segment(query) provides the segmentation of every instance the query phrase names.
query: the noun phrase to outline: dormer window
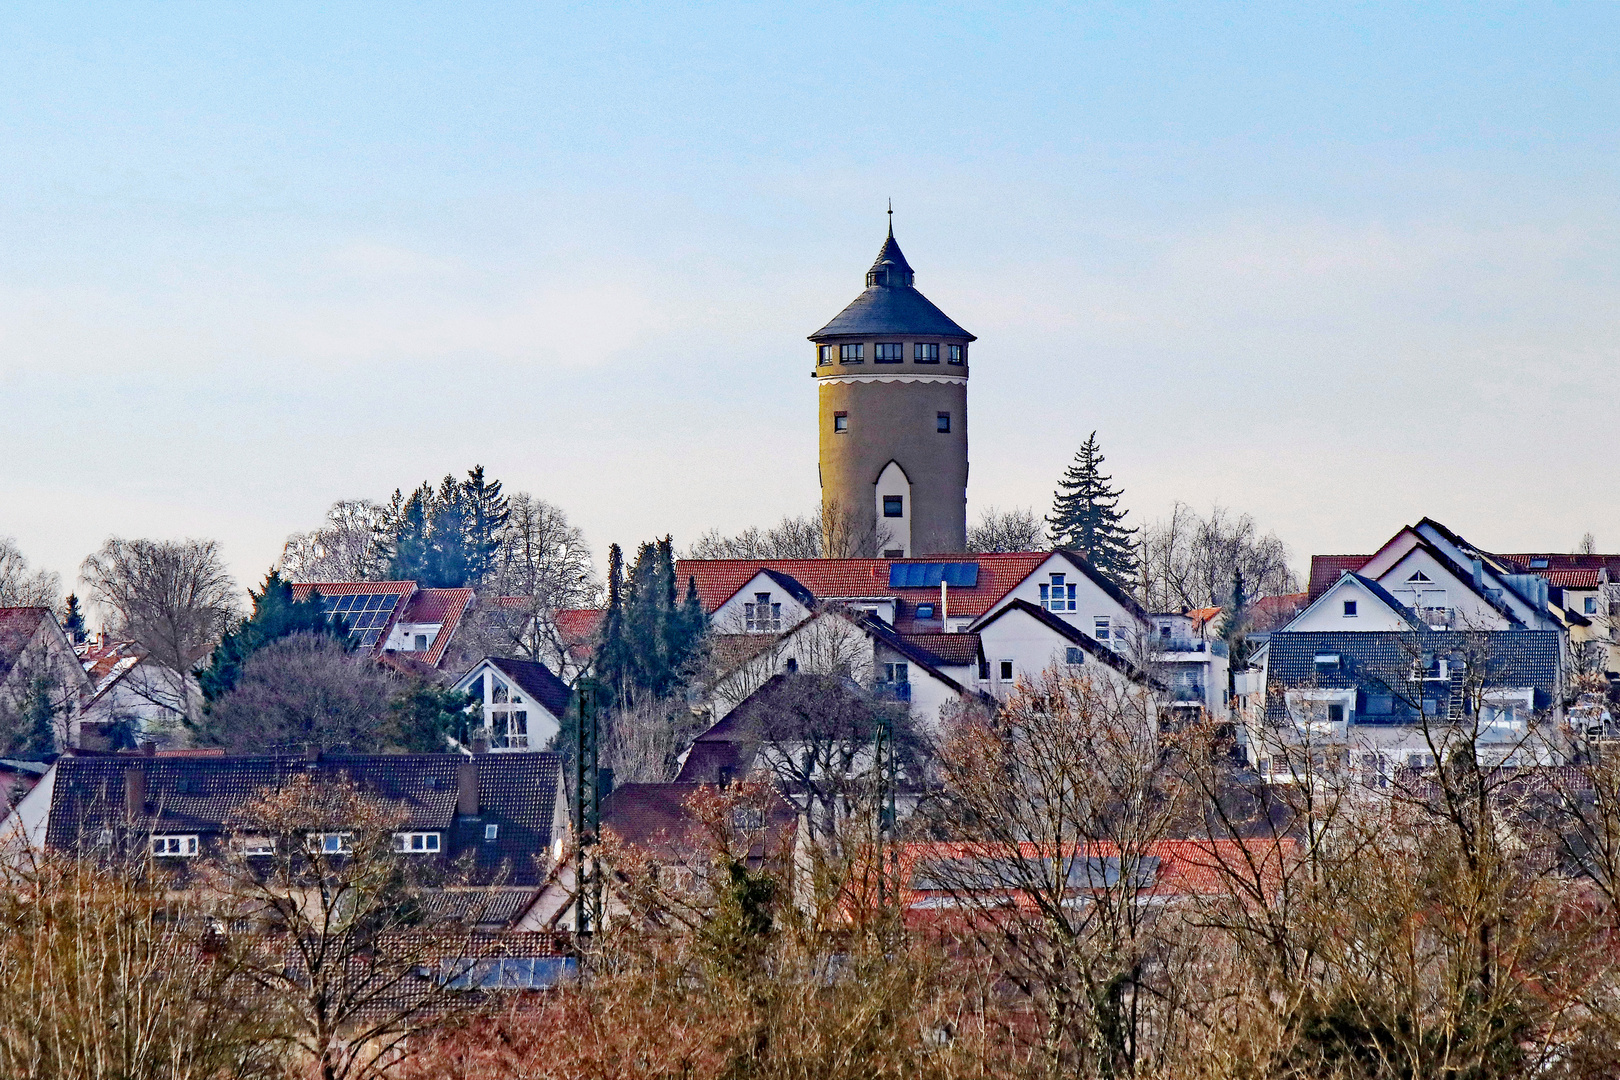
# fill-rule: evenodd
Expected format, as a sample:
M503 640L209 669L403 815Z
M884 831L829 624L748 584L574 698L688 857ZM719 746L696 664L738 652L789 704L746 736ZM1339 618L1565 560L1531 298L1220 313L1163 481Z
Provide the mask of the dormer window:
M1052 573L1049 583L1039 585L1041 607L1054 612L1076 610L1076 585L1067 581L1065 573Z
M940 360L940 346L936 344L914 343L914 362L921 364L938 364Z
M744 604L745 627L748 632L778 632L781 628L781 604L772 601L772 594L768 592L755 593L754 602Z
M841 364L863 364L864 346L861 342L839 345Z
M959 365L965 362L965 346L961 345L948 345L948 363Z
M903 343L878 343L875 347L875 363L887 364L903 362Z

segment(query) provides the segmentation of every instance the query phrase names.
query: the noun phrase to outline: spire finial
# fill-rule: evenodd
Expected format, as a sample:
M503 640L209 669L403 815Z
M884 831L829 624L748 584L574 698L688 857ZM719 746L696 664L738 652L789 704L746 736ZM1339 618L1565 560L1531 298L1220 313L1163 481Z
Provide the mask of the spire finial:
M888 234L889 238L893 239L893 220L892 197L888 199L888 215L889 221Z

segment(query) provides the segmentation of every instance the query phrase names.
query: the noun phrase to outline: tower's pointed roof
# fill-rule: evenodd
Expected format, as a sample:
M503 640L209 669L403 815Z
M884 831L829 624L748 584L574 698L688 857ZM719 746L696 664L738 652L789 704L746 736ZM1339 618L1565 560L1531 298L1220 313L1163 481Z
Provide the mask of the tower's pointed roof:
M866 277L867 288L829 323L809 337L812 342L831 337L889 334L916 334L962 338L970 341L976 338L953 321L914 287L914 273L893 234L891 218L890 231Z

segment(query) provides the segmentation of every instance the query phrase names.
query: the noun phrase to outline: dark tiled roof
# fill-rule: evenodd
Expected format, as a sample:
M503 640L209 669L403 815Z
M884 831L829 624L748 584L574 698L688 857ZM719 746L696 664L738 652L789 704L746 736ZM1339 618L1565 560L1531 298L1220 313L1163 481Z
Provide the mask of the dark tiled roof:
M977 339L946 315L914 287L876 285L866 289L827 324L809 337L812 342L842 336L862 337L883 334L913 334L962 338L971 341Z
M946 666L963 666L976 664L979 658L980 640L979 635L974 633L901 633L900 637L909 645L922 650L934 658L934 664Z
M444 832L447 840L443 856L454 859L469 853L486 874L508 863L512 884L534 884L562 822L555 820L562 759L551 753L478 755L479 816L467 819L457 816L458 772L465 756L452 754L328 756L316 761L299 756L204 757L123 756L65 757L58 761L46 842L52 848L71 850L94 840L101 829L124 824L125 772L136 769L145 774L147 830L219 835L230 830L232 817L266 788L276 789L301 772L332 778L346 777L363 790L400 805L407 815L402 829ZM484 840L486 824L497 824L497 839Z
M572 694L571 689L544 664L525 660L487 657L487 661L510 677L535 700L541 704L556 717L561 718L565 716Z
M603 803L601 812L603 830L610 830L621 840L649 853L691 857L702 847L701 823L688 809L686 800L706 785L692 782L626 784L615 789ZM761 855L794 828L796 816L792 807L779 797L772 800L768 810L767 834L750 855Z
M5 680L38 630L42 620L51 614L47 607L12 607L0 609L0 683Z
M1417 697L1410 674L1414 661L1420 657L1455 658L1466 661L1485 688L1534 689L1536 709L1551 707L1558 689L1561 642L1560 631L1507 630L1478 633L1421 630L1413 633L1374 631L1277 632L1270 637L1266 676L1274 691L1268 696L1268 710L1277 719L1287 712L1282 692L1290 688L1354 689L1367 693ZM1437 701L1437 713L1454 718L1462 714L1464 664L1451 661L1448 681L1426 684L1427 693ZM1317 669L1316 655L1333 655L1341 658L1338 666Z

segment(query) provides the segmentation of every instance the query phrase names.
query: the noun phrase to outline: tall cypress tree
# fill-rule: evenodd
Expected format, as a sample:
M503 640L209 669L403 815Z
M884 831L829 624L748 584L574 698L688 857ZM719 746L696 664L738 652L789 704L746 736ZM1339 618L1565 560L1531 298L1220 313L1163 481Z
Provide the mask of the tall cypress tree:
M1104 459L1093 430L1058 485L1051 515L1046 519L1056 546L1078 551L1097 569L1123 588L1132 589L1137 567L1133 538L1138 529L1124 527L1123 521L1128 512L1117 507L1122 490L1109 487L1112 477L1101 472Z
M692 658L701 647L708 620L698 601L694 579L689 579L685 601L681 601L676 576L672 539L668 537L641 545L629 574L624 575L622 554L616 544L609 549L608 606L596 659L596 677L610 687L616 706L628 707L642 694L664 698L685 684Z

